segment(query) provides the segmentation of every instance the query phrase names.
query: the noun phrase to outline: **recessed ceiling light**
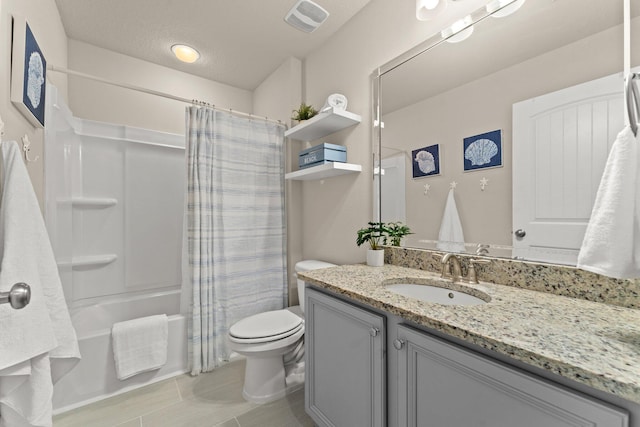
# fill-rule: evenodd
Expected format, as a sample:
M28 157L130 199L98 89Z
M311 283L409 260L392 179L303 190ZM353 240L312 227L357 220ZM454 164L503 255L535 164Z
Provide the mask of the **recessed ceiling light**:
M176 44L170 47L175 56L181 61L188 63L192 63L198 60L200 56L199 52L193 48L189 46L181 44Z

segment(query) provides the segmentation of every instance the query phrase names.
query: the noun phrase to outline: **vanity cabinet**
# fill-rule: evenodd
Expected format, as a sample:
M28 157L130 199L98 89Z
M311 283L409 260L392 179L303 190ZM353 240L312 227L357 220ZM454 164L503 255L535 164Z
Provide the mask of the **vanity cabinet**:
M403 319L374 309L368 310L361 304L307 287L305 347L306 367L306 410L319 426L480 427L629 427L629 416L627 411L447 340L433 335L427 331L408 326Z
M386 425L386 405L385 316L368 311L311 289L307 288L305 295L306 300L305 313L305 356L306 362L305 401L306 411L319 427L382 427Z
M413 427L483 426L492 427L567 427L571 426L616 427L628 426L628 416L624 411L493 360L485 356L407 326L398 325L394 346L400 354L397 360L398 400L398 425Z

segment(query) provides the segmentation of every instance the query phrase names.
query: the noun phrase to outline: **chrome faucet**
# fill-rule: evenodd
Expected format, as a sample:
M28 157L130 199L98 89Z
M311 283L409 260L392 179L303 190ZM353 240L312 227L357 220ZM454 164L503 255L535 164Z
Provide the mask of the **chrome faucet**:
M442 270L441 275L442 278L448 278L455 282L458 281L474 284L479 284L475 267L478 264L487 264L491 261L487 259L469 258L468 261L468 268L467 277L463 277L459 258L454 253L446 253L441 259Z
M441 276L443 278L450 278L453 282L458 281L461 277L461 266L458 258L455 254L451 253L447 253L442 257L441 262L442 269Z

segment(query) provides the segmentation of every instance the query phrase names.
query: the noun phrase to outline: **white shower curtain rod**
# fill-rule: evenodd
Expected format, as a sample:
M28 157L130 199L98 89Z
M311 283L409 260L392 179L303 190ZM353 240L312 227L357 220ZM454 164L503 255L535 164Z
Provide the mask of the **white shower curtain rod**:
M267 117L255 115L231 109L218 107L213 104L208 103L194 99L189 99L180 97L170 94L129 84L112 81L107 79L76 71L65 68L47 64L47 70L58 72L83 78L100 82L106 84L124 88L140 92L162 97L190 104L205 106L222 111L225 111L240 116L251 118L257 118L284 126L286 125L282 122L283 121L271 119Z

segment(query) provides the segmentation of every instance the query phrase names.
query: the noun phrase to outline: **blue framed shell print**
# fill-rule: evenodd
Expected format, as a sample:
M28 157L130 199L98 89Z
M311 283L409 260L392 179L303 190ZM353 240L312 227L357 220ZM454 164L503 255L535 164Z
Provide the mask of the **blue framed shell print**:
M463 139L464 172L475 170L498 167L502 167L502 149L501 130L495 130L493 131L469 137Z
M13 24L12 71L11 76L11 100L26 118L35 126L44 127L45 115L46 69L46 60L40 48L30 27L24 18L14 15Z
M414 150L412 150L412 160L413 178L419 178L427 176L434 176L440 174L440 155L439 144L433 145Z

